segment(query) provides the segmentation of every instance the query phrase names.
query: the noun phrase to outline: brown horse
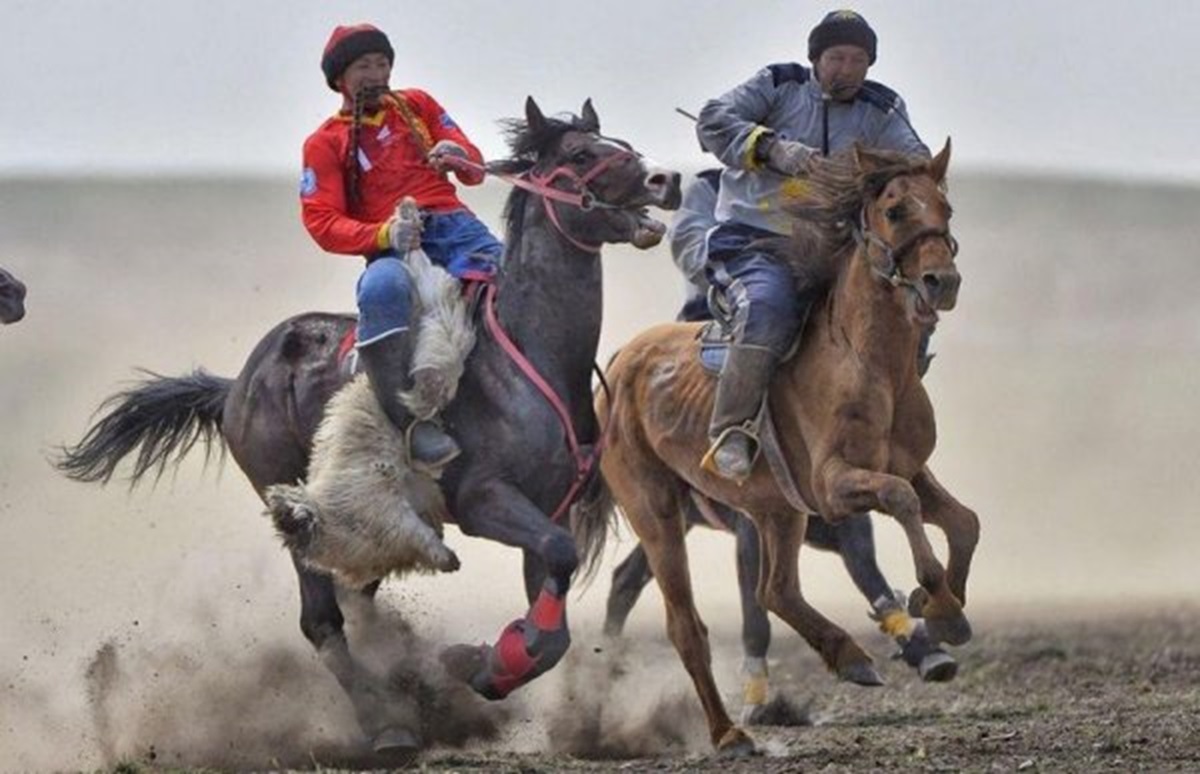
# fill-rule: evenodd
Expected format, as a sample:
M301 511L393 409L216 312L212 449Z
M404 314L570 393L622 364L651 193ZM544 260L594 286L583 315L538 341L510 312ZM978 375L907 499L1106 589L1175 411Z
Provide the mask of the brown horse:
M809 177L811 199L803 206L796 235L779 257L794 262L798 270L812 271L813 256L821 256L831 291L814 310L794 357L782 365L769 390L764 437L764 458L741 486L701 469L716 382L701 365L695 324L667 324L645 331L620 351L607 370L612 402L599 394L597 414L610 416L602 471L615 499L641 541L666 603L668 633L695 685L706 714L713 744L720 750L745 751L754 748L749 736L731 722L712 676L707 632L693 601L685 542L684 503L692 489L749 514L761 534L762 565L757 588L758 600L799 632L841 678L868 685L880 682L869 657L849 635L805 602L800 590L797 560L810 509L834 523L867 509L889 514L902 524L913 553L919 583L917 602L931 637L953 645L968 641L971 631L962 609L970 560L978 538L978 518L943 490L926 466L936 438L932 405L916 372L918 338L937 321L937 311L954 307L960 282L944 182L950 155L949 142L933 161L858 149L841 160L825 162ZM949 540L948 569L937 560L923 528L926 522L941 527Z

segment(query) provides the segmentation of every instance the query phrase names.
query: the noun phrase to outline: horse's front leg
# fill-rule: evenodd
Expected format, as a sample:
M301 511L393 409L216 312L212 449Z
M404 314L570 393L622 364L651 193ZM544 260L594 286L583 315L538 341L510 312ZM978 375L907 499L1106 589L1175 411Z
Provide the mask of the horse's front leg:
M930 639L958 646L971 638L971 627L962 611L961 603L949 589L945 570L935 554L924 529L920 500L910 482L897 476L854 467L840 457L833 457L820 466L814 482L817 495L828 515L837 521L859 511L874 510L889 514L899 522L904 531L912 552L919 584L929 596L921 611Z
M329 575L311 570L293 557L300 585L301 603L301 628L304 635L315 648L322 663L334 676L350 700L359 726L370 740L375 752L401 762L421 748L420 725L416 706L412 698L386 693L379 687L387 682L369 671L351 654L344 630L344 618L337 601L335 585ZM373 596L377 583L363 590L363 594Z
M870 513L856 513L833 525L821 518L809 518L804 542L812 547L839 553L851 579L870 604L872 618L878 622L879 628L899 646L901 656L907 664L916 669L923 680L931 682L943 682L953 679L957 672L957 664L953 657L930 640L923 623L911 618L901 594L897 593L883 575L877 561Z
M912 483L921 503L924 520L941 528L946 535L948 548L947 579L950 589L962 604L966 604L966 585L972 559L980 534L980 522L975 512L960 503L937 481L929 468L925 467L914 478Z
M458 525L464 534L485 538L523 549L526 553L525 569L527 592L532 597L531 580L535 577L533 557L539 560L544 576L540 589L524 617L513 621L503 629L494 645L455 645L443 651L442 661L451 674L469 683L474 690L489 699L501 699L551 668L562 658L570 644L565 605L571 577L579 562L573 538L569 531L556 525L518 489L506 483L492 480L478 485L466 485L459 491L454 511Z

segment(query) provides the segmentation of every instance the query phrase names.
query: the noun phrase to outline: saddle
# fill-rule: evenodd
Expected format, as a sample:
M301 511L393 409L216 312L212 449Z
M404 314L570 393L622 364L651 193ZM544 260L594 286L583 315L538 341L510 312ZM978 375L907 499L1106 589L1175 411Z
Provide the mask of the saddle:
M713 320L704 324L696 336L699 343L699 360L706 371L715 376L721 373L728 353L728 349L734 340L733 330L718 320Z

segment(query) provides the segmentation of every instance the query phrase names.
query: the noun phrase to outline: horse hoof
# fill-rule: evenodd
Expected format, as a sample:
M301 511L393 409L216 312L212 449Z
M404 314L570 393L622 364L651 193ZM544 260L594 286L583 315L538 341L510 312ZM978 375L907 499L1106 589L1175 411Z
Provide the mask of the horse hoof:
M405 728L391 727L379 733L373 741L372 745L375 755L387 762L390 767L398 767L406 765L414 760L422 746L418 736Z
M473 678L487 667L487 650L486 646L459 644L445 648L439 655L439 659L445 669L450 676L464 683L472 684Z
M443 572L454 572L460 569L461 563L455 552L447 548L444 555L439 557L437 563L437 569Z
M855 663L838 670L838 676L840 680L867 687L876 687L884 685L884 679L870 663Z
M757 752L753 739L742 729L736 726L729 729L721 738L716 745L717 753L722 757L744 757L752 755Z
M955 646L966 644L972 637L972 629L966 617L961 614L948 618L925 618L925 625L928 636L933 643L945 643Z
M918 667L918 674L924 682L949 682L956 676L958 667L956 660L949 654L944 651L938 650L924 657Z
M765 704L744 705L739 720L739 725L744 726L775 727L792 727L809 726L813 724L807 708L797 706L783 696L777 696Z

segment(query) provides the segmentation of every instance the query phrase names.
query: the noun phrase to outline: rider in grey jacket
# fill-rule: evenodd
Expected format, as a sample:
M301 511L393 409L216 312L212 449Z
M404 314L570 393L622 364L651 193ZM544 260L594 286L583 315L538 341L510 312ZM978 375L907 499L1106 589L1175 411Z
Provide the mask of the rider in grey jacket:
M781 205L804 194L806 174L814 160L856 143L928 157L930 153L909 122L903 100L893 90L864 77L876 58L876 35L864 18L852 11L831 12L809 33L809 56L813 69L794 63L771 65L702 108L696 129L701 145L724 163L716 209L718 224L708 236L708 279L722 295L725 308L731 310L734 340L720 378L709 434L713 442L703 462L706 469L739 482L749 475L758 450L757 417L771 374L797 334L818 289L797 287L792 272L757 244L765 237L790 234L792 220Z

